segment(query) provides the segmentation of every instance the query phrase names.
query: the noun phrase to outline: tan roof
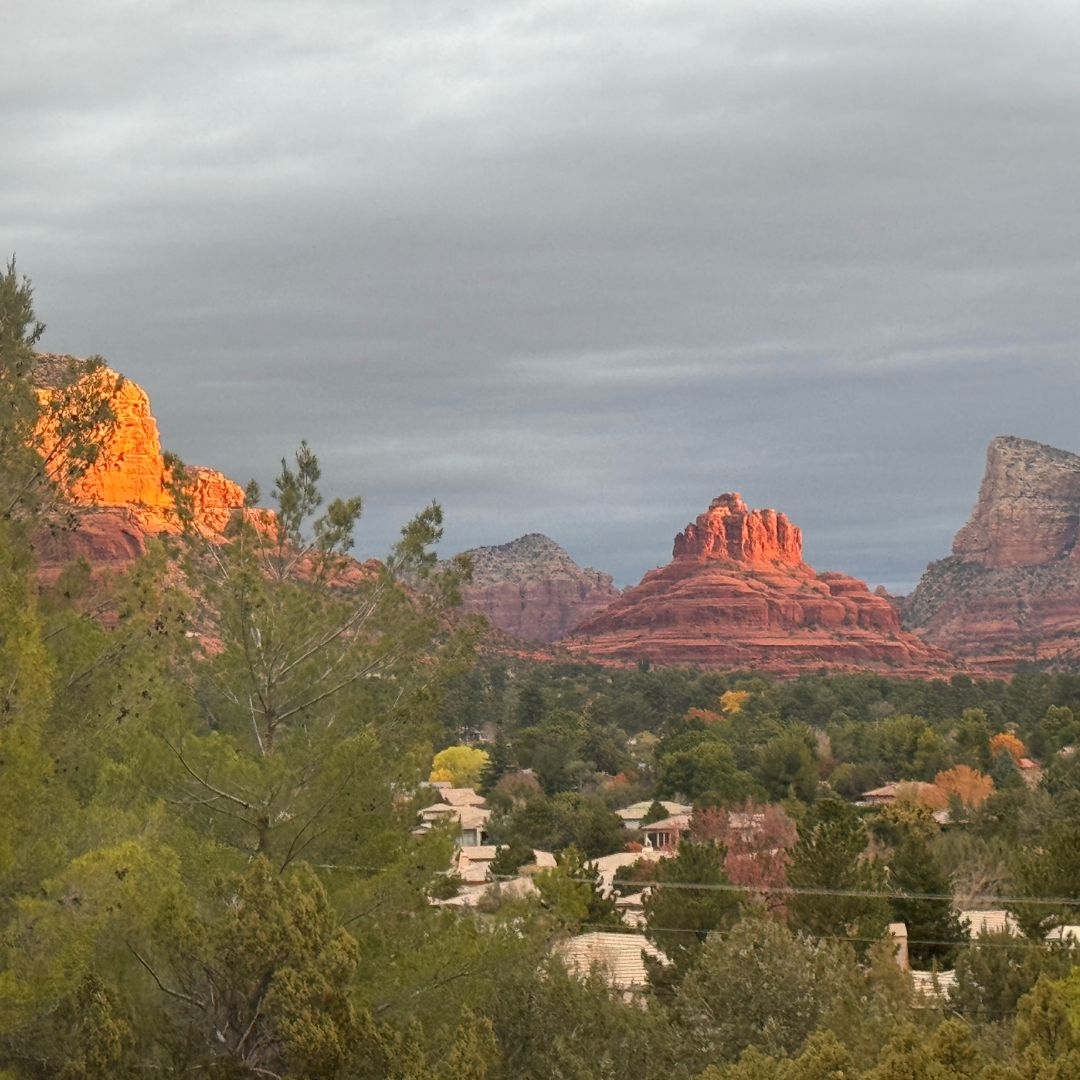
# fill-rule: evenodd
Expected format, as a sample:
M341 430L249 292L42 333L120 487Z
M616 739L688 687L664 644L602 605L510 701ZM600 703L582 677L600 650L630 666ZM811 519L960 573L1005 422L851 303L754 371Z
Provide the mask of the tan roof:
M691 814L676 814L664 819L652 823L644 827L645 833L658 832L682 831L689 828Z
M639 820L644 817L652 806L654 800L645 800L615 811L618 816L624 820ZM692 806L671 801L661 801L657 800L668 814L688 813L692 812Z
M998 933L1006 930L1013 934L1019 933L1019 929L1014 918L1007 911L1000 909L991 910L965 910L958 913L962 922L966 920L969 924L968 929L969 937L975 938L981 933Z
M483 828L491 817L491 811L480 807L466 805L455 809L462 829L472 829Z
M664 856L655 849L649 848L638 852L620 852L600 857L592 861L596 866L605 890L611 889L616 871L621 868L631 866L640 861L654 862L659 860Z
M1080 925L1064 925L1055 928L1049 931L1046 936L1047 940L1056 941L1069 941L1074 945L1080 945Z
M612 988L623 991L641 990L649 983L643 953L667 964L667 958L641 934L606 932L594 932L576 936L555 946L554 952L570 971L584 977L597 968Z
M535 893L537 888L531 878L523 876L503 882L488 882L463 888L457 896L448 899L432 901L435 906L462 908L474 908L485 898L493 900L502 899L518 900Z
M456 808L441 802L420 809L418 813L421 817L428 818L456 813Z
M939 972L921 971L910 971L916 995L928 1002L944 1001L949 990L956 982L956 971L948 970Z
M862 793L862 798L878 799L895 798L896 795L897 783L891 783L881 787L867 791Z
M474 845L465 847L458 848L458 859L464 858L471 862L486 861L490 861L494 859L498 850L498 845Z
M455 788L450 787L439 790L439 795L443 802L455 807L468 806L481 806L486 805L486 799L471 788Z

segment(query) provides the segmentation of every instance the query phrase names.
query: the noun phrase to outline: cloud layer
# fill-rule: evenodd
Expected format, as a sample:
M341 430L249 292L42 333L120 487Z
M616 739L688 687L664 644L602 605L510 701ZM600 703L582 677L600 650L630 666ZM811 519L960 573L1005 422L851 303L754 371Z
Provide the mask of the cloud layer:
M277 458L305 436L321 455L329 489L366 495L365 554L383 551L406 516L433 497L445 504L449 550L542 530L625 584L668 557L671 535L724 489L784 510L805 529L809 561L905 589L947 545L973 502L988 439L1011 432L1077 450L1080 260L1080 65L1080 12L1070 4L811 2L402 2L212 3L13 0L5 14L8 60L0 71L0 240L33 279L50 349L103 354L150 391L166 442L188 459L266 480Z

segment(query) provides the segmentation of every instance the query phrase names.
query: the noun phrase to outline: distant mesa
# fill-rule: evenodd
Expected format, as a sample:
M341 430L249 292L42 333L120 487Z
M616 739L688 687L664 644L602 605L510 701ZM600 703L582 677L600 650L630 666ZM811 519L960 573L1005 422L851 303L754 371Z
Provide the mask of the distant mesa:
M706 511L674 538L672 562L646 574L638 586L627 590L606 609L581 624L563 644L582 658L628 663L644 659L656 664L725 668L748 667L788 674L824 666L834 669L878 668L914 673L940 670L948 656L901 629L898 613L887 597L871 592L864 583L840 573L817 573L802 561L802 531L777 510L750 510L738 493L718 495Z
M620 595L611 576L603 572L578 566L565 549L542 533L530 533L504 544L474 548L469 551L474 567L473 580L463 589L463 607L468 611L483 614L498 628L525 640L551 642L558 640L585 618L604 608Z
M955 537L951 556L931 564L904 606L904 622L910 629L978 665L1007 671L1023 664L1069 667L1080 661L1080 550L1077 545L1080 522L1080 456L1026 439L1000 435L988 447L985 473L971 517Z

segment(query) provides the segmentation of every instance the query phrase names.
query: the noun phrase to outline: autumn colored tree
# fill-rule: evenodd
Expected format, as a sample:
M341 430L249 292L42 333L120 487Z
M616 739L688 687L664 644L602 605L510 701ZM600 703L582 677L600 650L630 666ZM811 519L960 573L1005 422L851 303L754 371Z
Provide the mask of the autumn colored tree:
M1017 764L1025 754L1025 748L1023 742L1015 735L1009 732L1001 732L991 737L990 746L991 755L995 757L1002 751L1007 751Z
M979 807L993 791L993 782L992 778L964 764L960 764L937 774L934 780L934 786L944 793L947 801L953 797L957 797L965 807Z
M750 691L742 690L727 690L720 697L720 704L722 712L727 716L732 716L740 712L751 696Z
M786 902L787 868L791 860L791 850L797 841L797 831L794 821L778 806L748 800L737 809L706 808L695 812L691 821L691 835L694 840L722 846L726 852L724 869L732 882L759 894L771 910L782 911Z
M455 787L475 787L479 782L489 761L489 754L482 749L461 745L449 747L437 753L434 757L429 778L432 781L448 781Z

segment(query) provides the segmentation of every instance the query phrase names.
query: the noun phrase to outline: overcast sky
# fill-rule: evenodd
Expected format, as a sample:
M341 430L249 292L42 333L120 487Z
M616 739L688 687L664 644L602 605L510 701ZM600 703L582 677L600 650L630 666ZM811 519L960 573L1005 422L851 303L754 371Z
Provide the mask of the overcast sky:
M989 438L1007 432L1080 451L1080 8L1075 3L656 0L202 2L198 0L4 0L0 73L0 245L32 279L49 350L101 354L150 393L165 443L189 461L268 482L276 460L305 436L321 456L328 492L366 496L361 554L382 554L407 516L434 497L445 506L447 552L541 530L624 585L669 558L672 535L725 489L784 511L804 529L808 562L907 591L930 559L943 556L973 504Z

